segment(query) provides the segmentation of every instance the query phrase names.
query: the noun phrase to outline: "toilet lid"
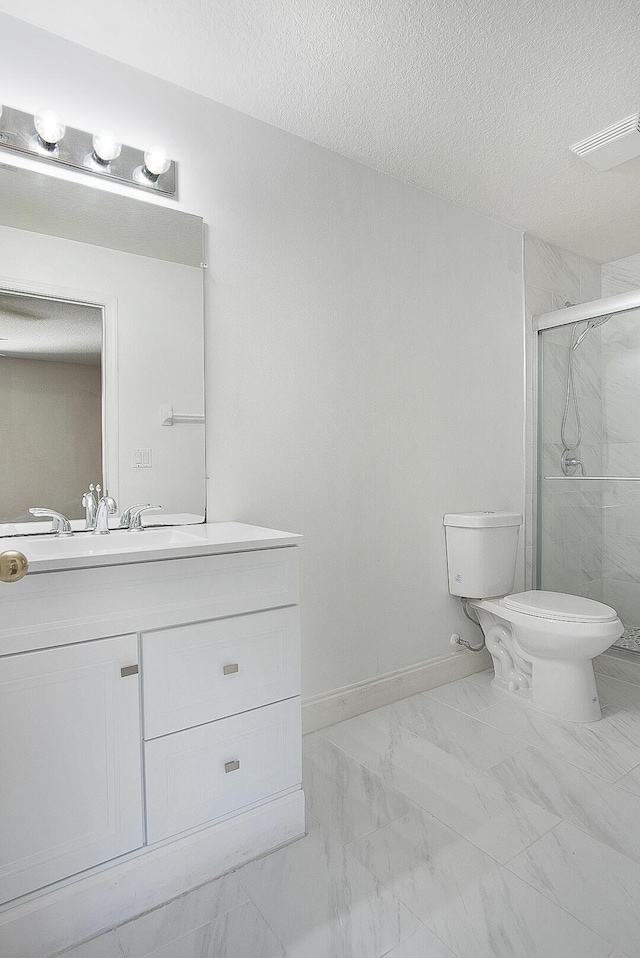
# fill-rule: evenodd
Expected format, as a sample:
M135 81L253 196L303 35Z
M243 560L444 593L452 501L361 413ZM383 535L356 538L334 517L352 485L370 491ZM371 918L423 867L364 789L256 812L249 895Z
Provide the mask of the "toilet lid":
M614 609L602 603L583 597L561 593L541 591L530 591L505 597L503 601L505 608L525 614L545 618L563 621L571 621L589 623L612 621L618 617Z

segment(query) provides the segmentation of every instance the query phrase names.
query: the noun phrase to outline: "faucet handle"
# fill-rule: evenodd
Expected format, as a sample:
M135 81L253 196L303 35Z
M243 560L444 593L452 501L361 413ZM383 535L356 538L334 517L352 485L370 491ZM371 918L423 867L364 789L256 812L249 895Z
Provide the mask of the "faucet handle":
M121 528L130 528L132 514L139 509L151 508L151 503L139 503L134 505L133 505L124 510L121 516L119 526Z
M131 507L131 514L129 528L130 530L141 531L145 528L142 524L142 513L149 511L156 511L162 508L160 505L155 505L145 504L142 505Z
M70 522L65 516L55 510L39 507L29 508L29 512L36 517L48 518L52 518L52 531L58 536L68 536L72 535L72 530Z

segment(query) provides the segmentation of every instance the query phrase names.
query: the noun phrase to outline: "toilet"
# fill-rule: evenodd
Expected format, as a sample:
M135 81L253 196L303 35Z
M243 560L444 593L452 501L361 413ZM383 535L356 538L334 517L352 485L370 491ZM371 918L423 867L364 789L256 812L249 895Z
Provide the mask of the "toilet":
M589 723L601 718L592 660L611 646L623 634L623 626L614 609L594 600L562 593L537 591L509 594L514 584L518 537L523 516L508 512L472 512L444 515L450 593L461 598L475 613L484 633L486 646L492 657L495 671L492 687L508 696L521 699L539 711L566 721Z

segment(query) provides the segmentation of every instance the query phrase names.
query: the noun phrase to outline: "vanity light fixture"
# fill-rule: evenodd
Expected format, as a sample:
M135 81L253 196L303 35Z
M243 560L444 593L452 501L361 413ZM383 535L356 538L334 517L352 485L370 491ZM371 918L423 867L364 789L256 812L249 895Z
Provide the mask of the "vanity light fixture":
M176 196L176 166L162 147L154 147L146 152L120 143L111 132L89 133L66 126L59 116L51 109L42 109L34 116L0 104L0 149L16 152L42 160L48 160L69 168L118 181L139 188L169 196Z

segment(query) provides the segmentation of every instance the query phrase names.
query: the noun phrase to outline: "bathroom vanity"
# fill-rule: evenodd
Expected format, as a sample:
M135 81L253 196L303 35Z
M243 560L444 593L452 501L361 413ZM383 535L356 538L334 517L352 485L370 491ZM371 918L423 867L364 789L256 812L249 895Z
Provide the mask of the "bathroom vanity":
M58 539L35 537L24 545L31 571L18 582L0 585L0 848L0 954L14 958L43 958L142 912L304 834L304 806L301 779L300 662L298 563L300 536L236 523L214 523L185 528Z

